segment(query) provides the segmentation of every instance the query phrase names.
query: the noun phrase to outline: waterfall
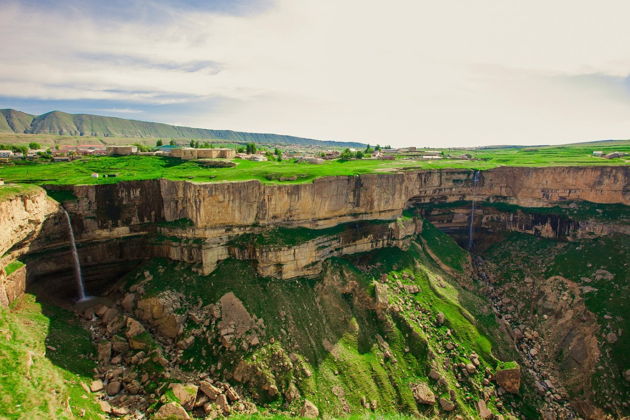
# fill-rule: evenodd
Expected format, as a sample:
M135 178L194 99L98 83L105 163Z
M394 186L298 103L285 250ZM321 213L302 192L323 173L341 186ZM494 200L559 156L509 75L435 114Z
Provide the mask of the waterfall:
M473 246L474 220L474 214L475 210L476 202L474 195L473 195L470 215L469 220L469 226L468 250L471 251ZM480 171L476 170L473 172L472 185L472 192L474 193L475 188L479 180Z
M74 263L75 275L75 279L78 291L79 301L82 301L86 299L85 291L84 286L78 253L77 249L73 230L69 213L64 209L63 210L67 223L69 234L71 247Z

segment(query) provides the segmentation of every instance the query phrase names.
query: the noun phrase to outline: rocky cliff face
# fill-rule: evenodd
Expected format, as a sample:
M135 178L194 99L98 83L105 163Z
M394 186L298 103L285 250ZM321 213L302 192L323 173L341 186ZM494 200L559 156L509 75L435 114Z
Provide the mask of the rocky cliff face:
M87 267L108 264L113 267L151 257L160 256L197 265L202 273L210 273L222 259L231 258L258 260L259 274L287 278L318 274L322 258L387 246L405 246L406 230L365 228L363 236L348 240L339 236L320 238L289 246L252 246L239 248L228 245L237 237L276 228L294 228L325 229L352 222L383 220L395 221L405 209L418 204L476 200L507 203L523 206L545 207L568 201L588 200L597 203L613 203L630 204L630 167L554 167L550 168L499 168L482 172L474 183L472 170L436 170L321 178L310 184L266 185L257 181L200 184L183 181L157 180L125 182L107 185L61 187L77 198L63 203L70 213L79 246L82 265ZM53 217L48 220L42 232L30 245L30 249L46 253L32 271L37 277L70 268L64 221ZM496 213L488 213L477 219L482 227L505 226L514 229L548 232L559 226L556 220L533 221L521 216L508 219ZM7 233L7 237L27 236L29 220L49 210L34 209L31 213L23 208L5 212L15 219L7 222L18 234ZM596 232L608 229L585 222ZM571 221L560 227L572 230ZM454 219L466 220L463 212ZM29 206L43 206L34 202Z
M5 305L23 293L25 285L25 268L18 269L9 276L3 268L13 261L25 251L21 248L28 248L30 242L41 230L47 218L58 211L58 204L50 199L44 190L39 188L31 188L22 193L0 201L0 260L0 303Z
M267 225L278 224L321 228L356 220L396 218L411 203L446 202L475 199L506 202L525 207L548 207L558 202L583 200L598 203L615 203L630 204L630 167L551 167L547 168L499 168L482 172L478 183L473 183L473 172L466 170L419 171L391 174L370 174L351 177L333 177L317 179L312 184L264 185L257 182L199 184L162 180L161 187L165 220L190 219L198 229L220 226L249 226L255 224Z

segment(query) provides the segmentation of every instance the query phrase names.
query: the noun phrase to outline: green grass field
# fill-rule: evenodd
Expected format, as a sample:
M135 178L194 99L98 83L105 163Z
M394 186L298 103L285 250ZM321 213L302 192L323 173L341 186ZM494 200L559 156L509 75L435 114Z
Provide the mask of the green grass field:
M290 160L259 162L236 159L237 166L233 168L207 168L194 161L185 161L173 158L152 156L90 157L71 162L53 163L25 162L0 165L0 177L10 182L45 184L92 184L115 183L121 181L163 178L175 180L189 180L197 182L211 182L257 180L266 183L304 183L323 176L345 176L402 170L455 168L464 169L489 169L500 166L630 165L630 158L604 159L591 156L594 150L630 152L630 141L608 143L591 143L583 145L530 148L475 149L468 152L474 156L474 160L443 159L434 161L401 159L391 160L375 160L369 159L345 161L328 161L320 165L294 162ZM101 178L92 178L91 173L99 173ZM117 175L103 179L102 175Z
M71 313L59 308L37 302L33 295L26 295L14 302L10 308L0 306L0 388L2 392L0 396L0 417L4 419L36 419L52 418L67 419L71 418L100 419L102 413L93 394L85 391L83 387L91 382L95 363L92 359L94 351L88 332L81 327Z

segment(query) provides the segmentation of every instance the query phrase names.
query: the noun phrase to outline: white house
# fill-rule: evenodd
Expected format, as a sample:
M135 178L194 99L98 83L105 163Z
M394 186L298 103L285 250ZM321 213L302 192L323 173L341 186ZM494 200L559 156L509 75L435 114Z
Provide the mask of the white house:
M0 158L10 158L13 156L13 152L10 150L0 150Z

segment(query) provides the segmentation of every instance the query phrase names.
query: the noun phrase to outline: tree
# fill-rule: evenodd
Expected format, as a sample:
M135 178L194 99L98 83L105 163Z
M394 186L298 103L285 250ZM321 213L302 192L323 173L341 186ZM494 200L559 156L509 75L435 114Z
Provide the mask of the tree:
M176 144L175 140L173 139L171 139L169 143L171 146L175 146Z
M248 143L246 146L246 153L249 154L255 154L256 152L256 144L254 143Z
M39 143L35 142L30 142L28 146L31 150L36 150L41 148L41 145Z
M372 152L373 150L369 144L368 144L364 152L365 153L367 154Z
M237 153L244 153L246 152L246 148L242 147L238 147L237 149Z
M340 155L340 160L350 160L355 156L349 148L346 148Z
M17 148L18 152L23 154L23 157L26 157L27 154L29 149L27 146L21 145L19 146L17 146Z
M278 162L282 161L282 151L280 149L276 148L275 147L274 153Z
M195 142L194 140L190 140L190 147L193 148L195 147Z
M379 151L381 150L381 146L377 144L375 148L375 151Z
M162 139L158 139L156 143L156 147L160 147L163 146L163 143Z
M138 151L143 152L147 152L151 151L151 149L150 147L140 143L134 143L134 146L136 146L138 150Z
M362 159L364 157L364 153L361 151L357 151L355 155L356 159Z

